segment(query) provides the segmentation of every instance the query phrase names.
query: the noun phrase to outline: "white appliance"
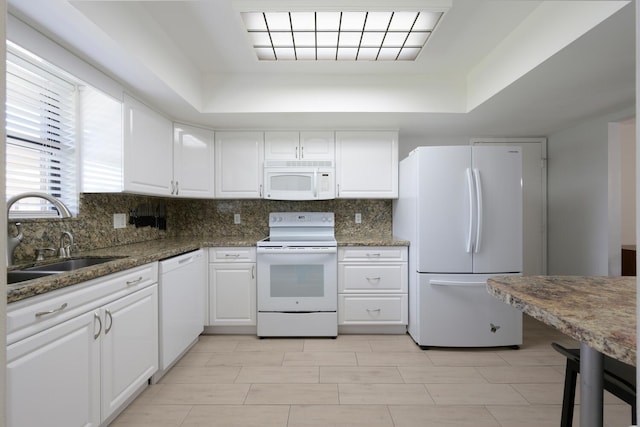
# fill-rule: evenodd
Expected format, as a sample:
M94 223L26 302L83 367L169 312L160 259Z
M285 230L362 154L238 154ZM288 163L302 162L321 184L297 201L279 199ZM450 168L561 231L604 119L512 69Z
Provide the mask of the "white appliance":
M337 336L337 243L334 236L334 214L322 212L280 212L269 214L270 236L257 243L257 333L258 337L281 336L322 336L333 337Z
M295 161L279 160L265 161L264 168L264 183L265 187L264 198L276 200L325 200L335 198L335 169L332 161L313 161L299 160Z
M157 382L190 347L197 342L199 335L204 331L205 317L205 309L206 265L204 251L202 249L159 261L159 369L152 379L153 383Z
M399 197L393 204L393 235L410 241L409 254L409 315L408 332L419 346L467 347L517 346L522 343L522 312L494 299L486 290L487 277L522 273L522 156L520 147L451 146L447 147L418 147L399 163Z

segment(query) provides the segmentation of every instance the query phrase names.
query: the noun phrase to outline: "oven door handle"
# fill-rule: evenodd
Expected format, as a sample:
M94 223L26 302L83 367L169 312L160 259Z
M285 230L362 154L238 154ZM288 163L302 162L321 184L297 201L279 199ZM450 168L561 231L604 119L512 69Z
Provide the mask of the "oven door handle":
M263 248L257 247L257 254L267 255L271 254L286 255L294 255L317 254L333 254L337 253L337 247L317 248L298 248L294 247L274 248Z

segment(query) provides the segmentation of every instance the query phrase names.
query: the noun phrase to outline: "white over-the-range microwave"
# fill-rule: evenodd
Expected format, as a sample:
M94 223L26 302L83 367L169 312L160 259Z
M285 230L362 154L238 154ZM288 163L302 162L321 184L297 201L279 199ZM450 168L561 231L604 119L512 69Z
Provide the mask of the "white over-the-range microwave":
M335 170L333 161L304 161L271 160L264 163L264 182L265 190L264 195L265 199L282 200L326 200L335 198Z

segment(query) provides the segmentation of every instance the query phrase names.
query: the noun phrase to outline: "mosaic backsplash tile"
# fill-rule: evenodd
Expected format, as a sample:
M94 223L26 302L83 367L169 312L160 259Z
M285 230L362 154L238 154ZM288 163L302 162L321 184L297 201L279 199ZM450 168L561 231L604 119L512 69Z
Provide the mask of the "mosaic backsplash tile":
M76 252L179 236L193 236L197 237L216 236L235 237L268 235L268 213L283 211L323 211L335 213L336 235L357 237L370 236L392 238L392 201L376 199L341 199L321 201L284 201L239 199L235 200L205 200L165 198L115 193L86 193L80 195L80 212L77 218L46 220L42 219L20 220L24 237L15 254L16 263L34 260L36 248L58 248L61 232L68 231L73 233ZM138 206L147 205L154 209L162 204L166 206L166 230L150 227L136 227L129 223L129 212ZM113 229L113 217L114 213L127 213L127 228ZM355 224L354 216L359 212L362 216L362 224ZM240 214L242 224L234 224L234 214ZM9 231L15 236L16 231L12 221Z

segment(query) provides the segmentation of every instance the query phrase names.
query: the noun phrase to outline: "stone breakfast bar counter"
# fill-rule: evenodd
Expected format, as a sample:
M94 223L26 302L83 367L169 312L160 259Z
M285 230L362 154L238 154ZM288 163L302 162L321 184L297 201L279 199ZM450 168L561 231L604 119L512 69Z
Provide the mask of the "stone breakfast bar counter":
M602 427L603 369L603 354L631 365L636 366L637 333L636 302L637 285L636 277L547 276L497 276L489 279L487 283L487 291L496 298L553 327L580 342L580 362L582 403L580 409L580 427Z

